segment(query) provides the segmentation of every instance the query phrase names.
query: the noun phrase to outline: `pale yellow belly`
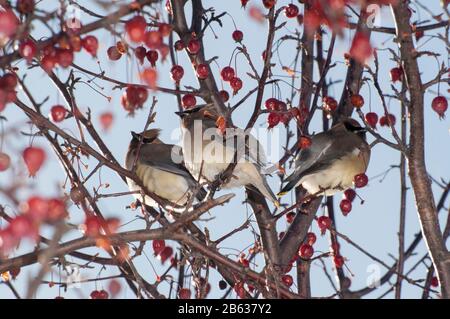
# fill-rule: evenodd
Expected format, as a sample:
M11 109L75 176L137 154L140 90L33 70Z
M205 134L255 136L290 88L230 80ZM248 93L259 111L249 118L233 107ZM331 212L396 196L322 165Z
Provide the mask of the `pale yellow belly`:
M321 194L326 196L330 196L340 191L352 187L354 176L366 172L367 166L361 157L352 155L351 156L345 157L337 161L328 169L314 174L308 175L302 178L299 183L311 194ZM326 189L326 191L319 193L320 191Z
M138 165L136 172L137 176L141 179L143 183L149 191L163 198L179 205L183 205L187 202L189 191L189 186L184 177L147 166ZM146 196L145 200L146 204L152 206L156 206L156 203ZM134 183L129 181L130 189L139 190L139 189ZM140 200L142 200L141 195L136 195L134 196Z

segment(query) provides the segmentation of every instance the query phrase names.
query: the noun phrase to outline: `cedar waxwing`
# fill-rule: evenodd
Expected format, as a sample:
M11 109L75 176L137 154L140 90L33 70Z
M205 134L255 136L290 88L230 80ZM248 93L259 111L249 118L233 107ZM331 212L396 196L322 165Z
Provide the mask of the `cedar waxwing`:
M209 107L199 107L175 113L181 117L181 126L183 134L182 143L185 162L186 167L194 177L209 183L215 181L218 176L226 170L230 163L234 162L236 150L238 150L237 163L229 180L225 185L222 185L223 188L230 188L246 186L252 186L259 190L261 194L271 201L278 207L279 203L276 197L270 188L262 171L266 165L265 155L261 145L251 134L245 134L244 130L238 128L229 130L228 128L224 134L219 133L216 124L218 116L215 110Z
M365 173L370 159L370 148L366 140L366 129L362 127L355 119L347 118L334 125L330 130L312 136L311 140L312 144L309 148L303 149L297 154L296 160L296 169L290 176L285 179L287 183L278 195L282 196L296 186L301 185L312 195L321 195L330 196L338 192L351 187L355 175Z
M194 191L197 191L195 195L199 201L206 197L206 192L192 176L183 164L181 147L175 145L165 144L158 138L160 129L151 129L139 134L131 131L132 137L126 157L126 168L131 171L136 160L136 175L141 179L143 184L147 189L160 197L180 206L185 206ZM158 204L154 200L147 196L143 199L140 194L134 194L135 198L149 206L158 207ZM140 187L131 179L127 179L130 191L140 191ZM143 138L137 161L136 158L141 137Z

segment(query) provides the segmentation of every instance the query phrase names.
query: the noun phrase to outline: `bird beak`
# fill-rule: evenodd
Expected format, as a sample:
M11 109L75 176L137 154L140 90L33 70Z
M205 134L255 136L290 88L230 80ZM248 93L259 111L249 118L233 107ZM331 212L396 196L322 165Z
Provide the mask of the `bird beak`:
M138 140L140 139L140 135L137 133L133 131L131 131L131 133L132 137Z

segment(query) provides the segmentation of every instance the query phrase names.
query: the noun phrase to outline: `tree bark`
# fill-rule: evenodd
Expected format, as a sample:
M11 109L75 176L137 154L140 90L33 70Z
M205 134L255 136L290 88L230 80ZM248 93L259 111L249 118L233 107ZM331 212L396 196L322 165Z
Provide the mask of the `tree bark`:
M425 162L424 145L425 134L424 129L424 94L417 59L418 56L414 47L412 36L412 32L409 20L408 7L406 2L401 1L396 5L391 5L395 20L397 40L400 50L402 65L407 86L410 93L410 104L409 108L410 122L410 143L408 155L408 172L414 192L417 209L423 235L440 283L443 298L450 299L450 258L440 228L430 180L427 171Z

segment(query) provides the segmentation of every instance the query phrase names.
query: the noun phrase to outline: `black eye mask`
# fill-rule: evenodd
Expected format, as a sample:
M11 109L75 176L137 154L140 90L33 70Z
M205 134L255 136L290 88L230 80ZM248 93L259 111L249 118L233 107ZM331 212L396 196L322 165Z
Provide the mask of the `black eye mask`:
M142 141L145 145L146 144L153 142L156 138L156 136L152 138L148 138L144 137ZM140 141L141 137L141 135L137 133L133 132L131 132L131 134L133 138L134 139L138 141Z

